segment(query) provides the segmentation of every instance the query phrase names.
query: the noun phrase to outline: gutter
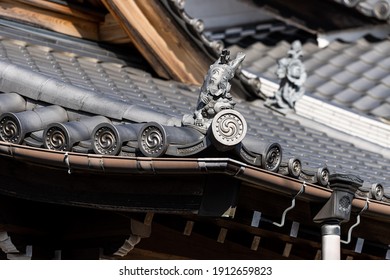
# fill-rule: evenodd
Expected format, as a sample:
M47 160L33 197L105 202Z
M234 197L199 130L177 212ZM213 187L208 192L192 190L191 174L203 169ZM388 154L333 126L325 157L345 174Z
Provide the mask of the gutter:
M111 156L47 150L3 142L0 142L0 156L12 158L16 160L27 162L45 167L56 168L67 170L70 175L74 172L92 172L117 174L146 175L170 175L174 174L191 175L224 174L235 178L241 181L248 183L250 187L263 190L267 189L271 191L286 195L295 195L301 190L303 181L285 176L277 173L273 173L229 158L161 158L129 157ZM332 190L309 183L305 183L305 192L298 197L307 201L313 201L324 202L328 200L332 194ZM390 205L386 203L373 200L371 200L369 207L362 216L379 217L390 223ZM352 206L358 209L363 209L366 204L366 198L355 197L352 202Z

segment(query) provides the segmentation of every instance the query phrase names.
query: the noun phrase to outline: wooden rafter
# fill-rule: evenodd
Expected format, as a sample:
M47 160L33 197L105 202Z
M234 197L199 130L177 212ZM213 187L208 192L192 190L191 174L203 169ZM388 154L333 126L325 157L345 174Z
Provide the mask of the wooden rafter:
M117 44L131 43L131 41L129 37L122 27L120 23L111 15L113 14L108 13L105 17L104 22L100 22L99 25L99 37L101 41Z
M217 242L220 243L224 243L228 232L229 231L225 228L221 228L218 236Z
M253 239L251 246L251 250L256 251L258 250L260 244L261 238L260 236L254 236Z
M181 30L163 7L159 1L123 0L101 0L110 12L121 24L138 49L153 67L156 72L162 77L167 78L172 78L178 81L193 84L201 84L201 83L210 63L210 59L196 46L192 44L186 33Z
M190 236L192 232L194 224L194 222L192 221L187 221L186 224L185 228L183 232L183 235L188 236Z

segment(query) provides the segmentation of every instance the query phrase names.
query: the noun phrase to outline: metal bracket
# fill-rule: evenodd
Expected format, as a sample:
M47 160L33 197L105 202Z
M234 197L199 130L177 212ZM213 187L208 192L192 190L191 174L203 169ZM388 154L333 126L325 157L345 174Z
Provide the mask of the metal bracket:
M71 174L71 169L69 159L69 155L67 151L64 156L64 161L68 168L68 174Z
M340 240L341 243L345 244L349 244L351 241L351 237L353 229L359 225L360 223L360 215L369 208L369 198L366 198L366 203L364 207L363 207L359 213L356 218L356 223L350 227L350 229L348 231L348 236L347 240Z
M301 194L305 192L306 182L304 181L300 190L293 198L292 201L291 206L285 209L282 215L281 222L279 223L273 222L272 224L279 227L283 227L285 223L285 218L288 212L294 208L295 206L295 199Z

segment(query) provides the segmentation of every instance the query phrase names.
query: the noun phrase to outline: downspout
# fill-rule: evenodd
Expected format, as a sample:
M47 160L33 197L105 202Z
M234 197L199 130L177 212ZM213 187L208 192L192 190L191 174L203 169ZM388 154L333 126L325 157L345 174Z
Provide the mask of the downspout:
M331 222L327 222L322 225L321 229L322 241L322 259L325 260L340 260L340 233L341 231L340 226L338 223L332 224Z
M360 178L354 175L344 174L333 174L329 176L330 187L333 191L332 195L323 207L314 218L314 222L322 224L321 228L322 240L322 260L340 260L340 252L341 242L340 237L341 231L340 227L341 223L347 222L349 221L352 208L352 202L358 188L362 186L363 182Z

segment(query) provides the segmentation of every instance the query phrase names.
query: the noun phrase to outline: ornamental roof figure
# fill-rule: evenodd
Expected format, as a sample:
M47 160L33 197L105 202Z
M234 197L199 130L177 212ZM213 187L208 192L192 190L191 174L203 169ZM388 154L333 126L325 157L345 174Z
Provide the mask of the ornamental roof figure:
M265 105L282 113L286 113L294 108L296 101L300 99L303 95L305 91L303 85L306 80L307 76L304 66L300 59L303 56L301 43L298 41L294 41L291 46L289 51L287 57L283 58L278 61L278 67L276 71L276 76L280 79L279 88L273 97L266 99Z
M201 87L196 109L193 116L184 115L183 120L183 125L188 125L197 127L197 129L205 133L207 130L214 116L222 110L227 109L234 109L235 104L230 93L231 86L230 81L234 76L237 69L245 57L245 53L238 53L235 59L231 60L230 57L230 51L225 49L222 52L220 56L210 67L204 79L204 81Z

